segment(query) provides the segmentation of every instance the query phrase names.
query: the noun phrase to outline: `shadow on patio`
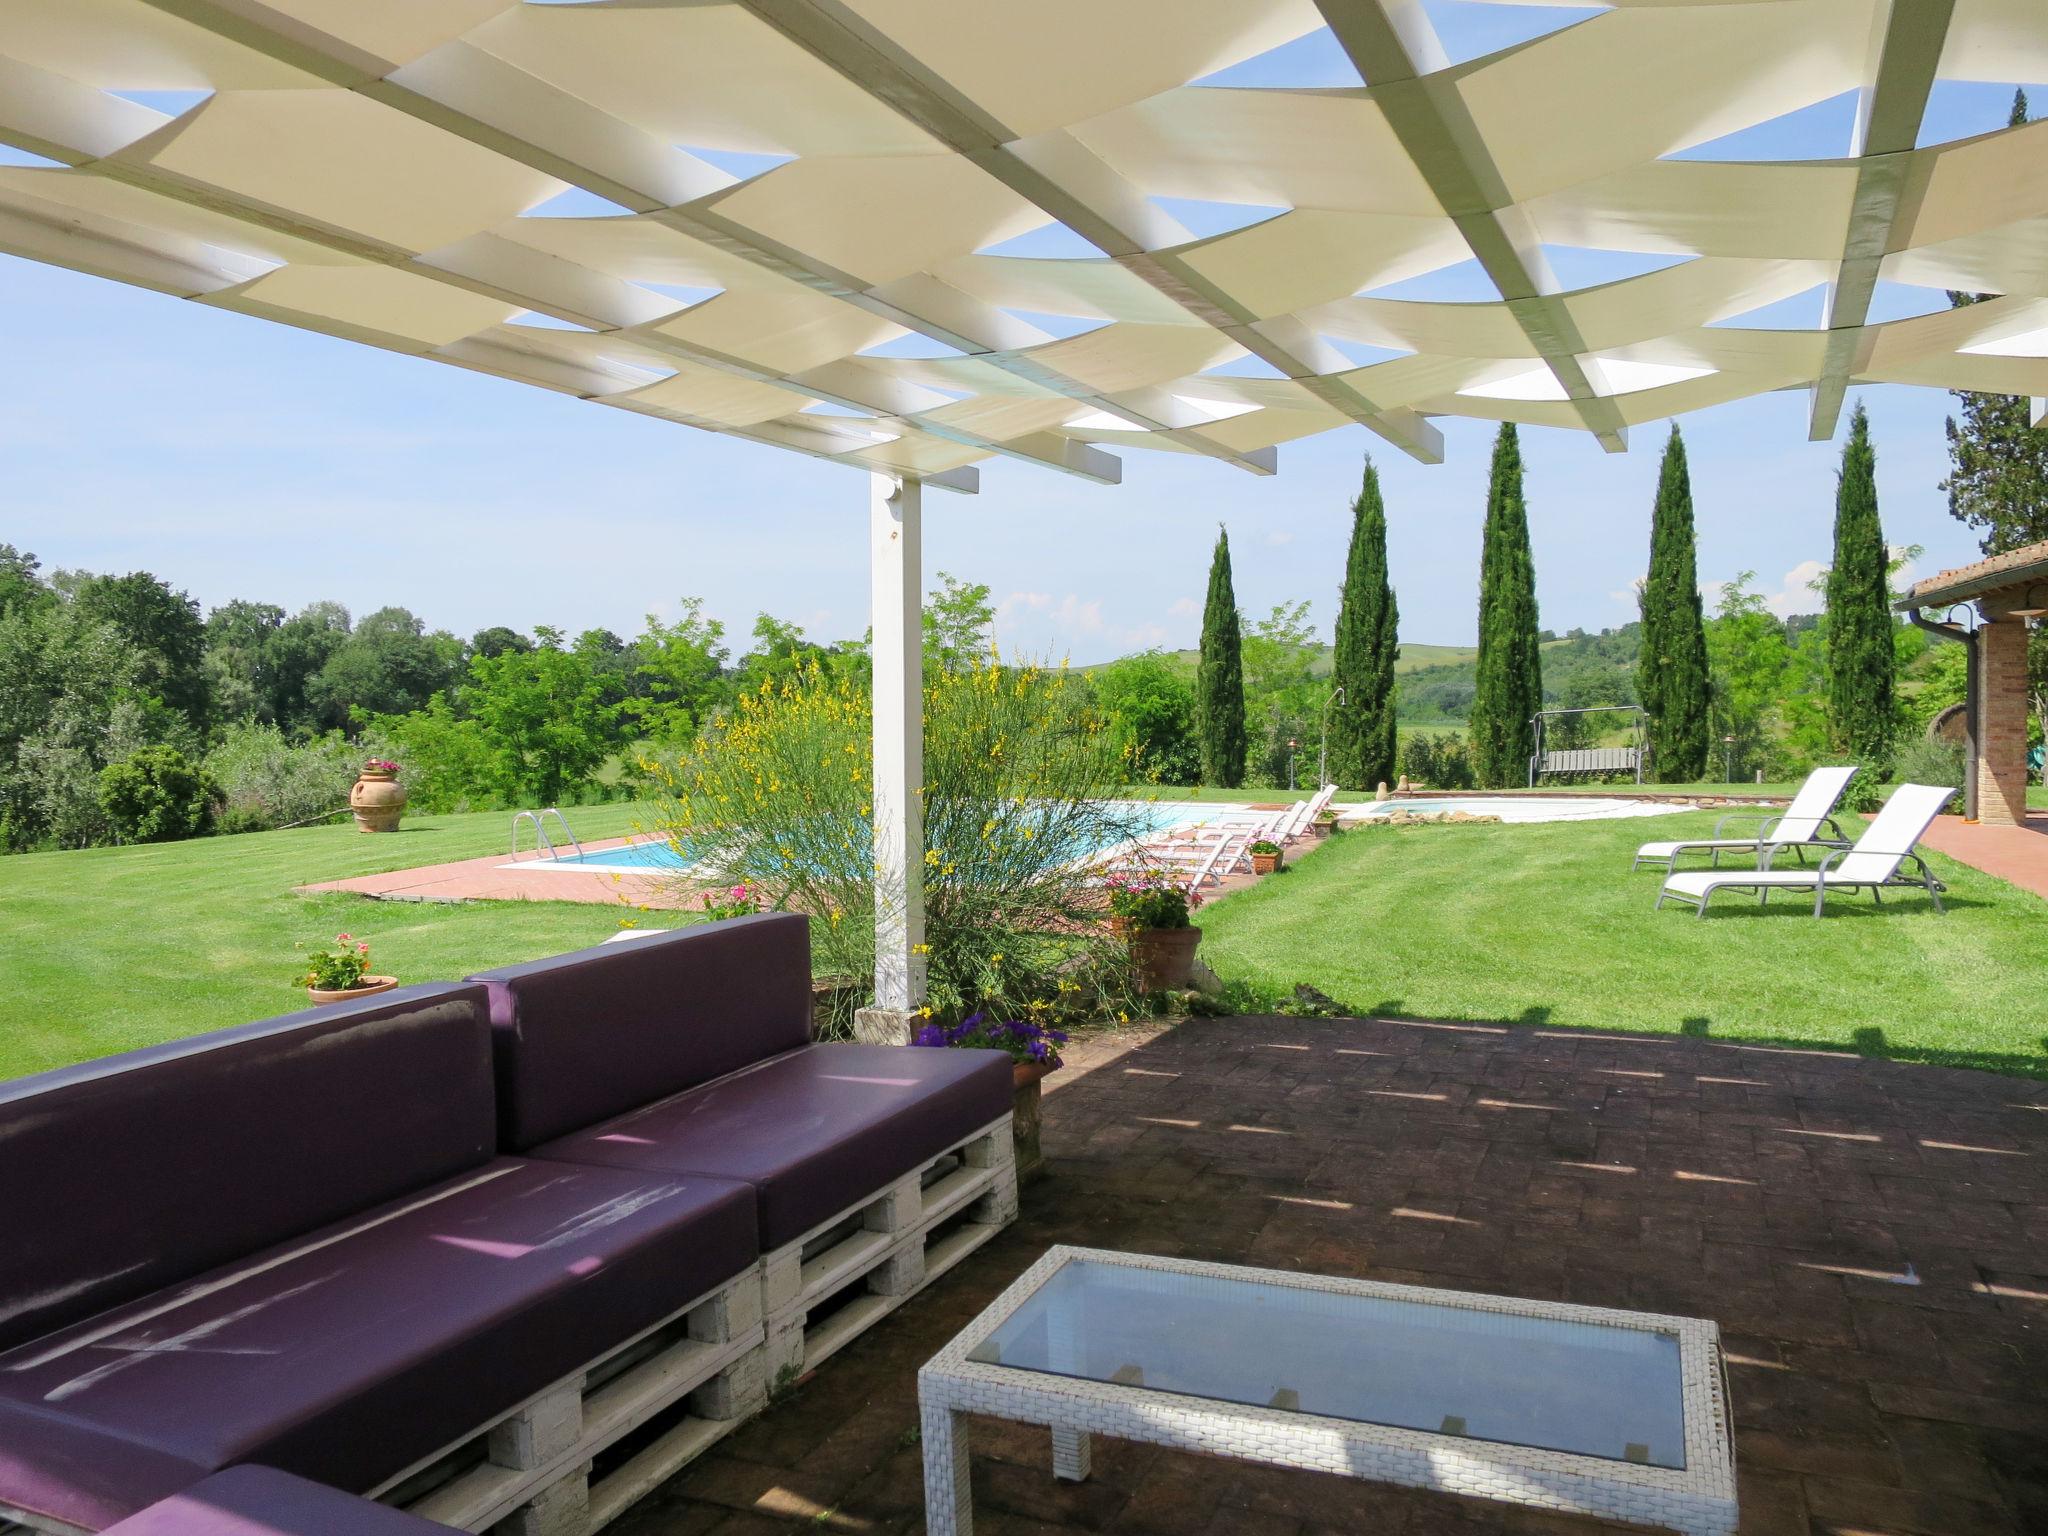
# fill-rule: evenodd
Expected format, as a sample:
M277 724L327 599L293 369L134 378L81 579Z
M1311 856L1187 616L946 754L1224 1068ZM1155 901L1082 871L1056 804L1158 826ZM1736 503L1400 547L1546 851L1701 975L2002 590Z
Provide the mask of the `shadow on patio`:
M1045 1100L1045 1139L1053 1175L1027 1191L1018 1224L826 1365L794 1398L742 1429L613 1528L621 1536L747 1536L774 1531L912 1532L923 1526L915 1370L1049 1245L1061 1242L1715 1318L1729 1354L1744 1532L1954 1536L2048 1529L2048 1085L1973 1073L1749 1045L1490 1026L1280 1018L1197 1021L1089 1040ZM978 1424L974 1466L977 1530L988 1536L1076 1531L1332 1536L1342 1532L1590 1532L1600 1524L1099 1440L1089 1482L1055 1484L1044 1430Z

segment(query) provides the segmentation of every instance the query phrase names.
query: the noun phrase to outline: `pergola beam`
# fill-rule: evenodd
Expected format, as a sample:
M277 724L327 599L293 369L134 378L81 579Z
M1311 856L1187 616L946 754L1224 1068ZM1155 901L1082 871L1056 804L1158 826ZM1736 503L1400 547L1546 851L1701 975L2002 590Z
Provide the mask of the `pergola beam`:
M1850 378L1868 363L1873 337L1865 327L1882 261L1892 248L1901 219L1910 219L1907 194L1911 160L1954 10L1954 0L1888 0L1877 45L1878 61L1874 84L1862 97L1853 153L1860 159L1846 242L1831 295L1826 350L1821 373L1813 386L1808 439L1821 442L1834 436Z
M1310 363L1257 327L1258 316L1180 259L1156 247L1192 238L1177 223L1124 184L1118 175L1064 130L1027 141L836 0L738 0L746 9L843 76L1106 253L1149 285L1348 416L1424 462L1441 462L1443 442L1436 428L1411 409L1384 410L1344 380L1318 374ZM1176 431L1120 403L1106 407L1196 451L1215 453L1215 445L1195 431ZM1269 449L1262 455L1238 455L1234 461L1261 474L1273 472Z
M549 175L662 222L763 267L797 280L953 346L960 341L921 318L875 299L858 280L791 252L770 252L764 238L728 220L696 217L673 205L716 191L725 182L693 184L677 176L690 162L653 138L590 106L555 92L556 105L586 123L575 154L526 138L511 119L499 120L488 92L470 92L459 105L422 89L428 85L455 95L466 82L459 71L411 66L398 70L311 28L280 31L277 17L262 25L212 0L145 0L148 4ZM1042 441L1024 444L989 437L947 424L911 419L905 425L943 439L1109 485L1121 482L1121 461L1091 444L1046 453ZM875 408L669 336L646 333L634 336L640 345L856 410ZM582 314L560 314L545 297L494 287L436 265L429 275L504 297L536 311L606 328L615 323ZM347 254L418 268L410 252L350 246ZM110 170L157 192L178 195L179 184L167 177ZM1101 409L1115 408L1092 391L1064 380L1075 399ZM208 203L224 201L214 189L204 190ZM295 226L284 231L305 239L310 232Z
M1610 452L1626 451L1626 428L1618 408L1600 386L1604 384L1533 229L1515 201L1451 77L1443 74L1445 53L1419 0L1316 0L1319 10L1381 107L1389 125L1474 256L1507 303L1509 311L1573 405L1586 429Z

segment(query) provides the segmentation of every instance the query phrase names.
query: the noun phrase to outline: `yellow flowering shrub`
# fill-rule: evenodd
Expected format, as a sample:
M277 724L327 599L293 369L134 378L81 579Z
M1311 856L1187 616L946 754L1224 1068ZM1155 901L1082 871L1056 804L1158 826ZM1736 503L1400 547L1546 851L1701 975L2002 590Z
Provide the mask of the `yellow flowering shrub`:
M1100 929L1100 890L1091 868L1102 851L1143 831L1130 806L1103 798L1122 777L1120 751L1081 678L1037 664L1004 664L992 657L962 670L930 674L924 690L923 872L931 1001L941 1018L983 1007L1012 1016L1071 1017L1129 992L1128 957ZM654 823L697 870L756 886L769 906L811 913L816 970L873 980L875 874L870 695L864 678L807 667L744 697L681 755L642 765L656 788Z

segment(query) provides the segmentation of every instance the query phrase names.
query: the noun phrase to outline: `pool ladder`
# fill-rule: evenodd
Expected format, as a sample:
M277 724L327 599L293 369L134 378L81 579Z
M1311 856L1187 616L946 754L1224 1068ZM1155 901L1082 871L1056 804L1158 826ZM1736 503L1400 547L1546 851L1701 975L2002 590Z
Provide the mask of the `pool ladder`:
M522 822L531 822L535 833L537 858L543 854L551 860L559 860L562 856L546 832L545 821L551 816L559 826L561 833L574 848L579 859L584 855L581 845L560 810L554 807L548 807L539 811L521 810L513 815L511 829L511 860L516 863L519 857L518 829Z

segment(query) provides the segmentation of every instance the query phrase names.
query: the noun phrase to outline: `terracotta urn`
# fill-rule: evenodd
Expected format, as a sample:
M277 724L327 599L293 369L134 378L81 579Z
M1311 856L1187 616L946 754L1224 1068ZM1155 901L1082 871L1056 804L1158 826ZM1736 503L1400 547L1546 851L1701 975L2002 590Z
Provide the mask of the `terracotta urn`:
M366 833L397 831L409 793L397 780L395 771L365 767L350 791L350 804L358 831Z
M1178 928L1130 928L1125 933L1136 969L1139 987L1143 992L1184 991L1191 987L1193 962L1202 936L1200 927L1189 926Z
M1283 862L1284 854L1279 851L1268 853L1252 852L1251 858L1255 875L1269 875L1277 871Z
M1013 1133L1018 1178L1021 1185L1042 1176L1044 1171L1044 1158L1041 1145L1041 1083L1052 1069L1042 1063L1013 1063Z
M316 1006L347 1001L370 996L393 989L400 984L395 976L383 975L365 975L357 986L345 989L325 989L308 986L307 991L310 999Z

